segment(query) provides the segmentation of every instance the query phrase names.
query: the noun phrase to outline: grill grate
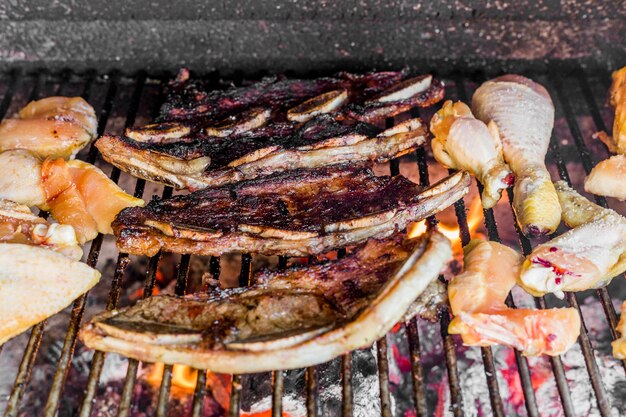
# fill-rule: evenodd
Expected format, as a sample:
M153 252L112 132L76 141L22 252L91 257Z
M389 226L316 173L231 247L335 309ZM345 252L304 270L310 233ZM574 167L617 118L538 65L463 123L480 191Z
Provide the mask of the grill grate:
M113 117L123 119L123 127L132 126L140 116L148 118L156 112L162 99L159 92L168 75L153 80L143 71L129 78L115 72L102 77L94 72L76 74L66 71L56 74L39 71L33 74L25 74L16 70L4 75L0 85L5 87L0 106L0 119L6 115L19 94L23 102L47 95L76 93L88 100L97 94L100 105L98 135L115 127ZM586 175L594 165L591 151L585 143L574 109L583 107L591 117L596 130L607 130L595 97L604 97L609 73L596 74L596 96L589 75L580 69L575 69L565 77L554 69L548 73L530 75L548 87L556 106L556 118L564 118L577 152L570 160L564 159L561 145L555 133L550 144L549 159L553 162L560 178L571 183L568 163L580 161ZM74 354L77 334L89 295L76 299L72 307L69 323L43 414L52 417L58 412ZM46 325L45 321L32 328L5 410L5 417L17 416L34 367ZM411 363L412 395L417 416L428 416L424 371L417 320L413 319L400 327L407 337ZM602 380L577 296L570 292L566 297L567 304L580 312L583 325L579 343L600 415L604 417L611 415L611 406ZM461 378L455 349L457 341L447 334L449 317L443 314L439 323L445 357L452 415L464 416ZM85 417L91 416L106 355L102 352L94 352L82 402L73 406L76 414ZM381 411L384 417L392 416L387 336L376 342ZM481 352L493 416L505 416L505 411L499 388L493 352L490 348L482 348ZM531 417L540 415L528 360L514 351L527 413ZM564 416L575 416L575 410L561 357L549 358ZM341 357L341 373L342 417L353 415L352 354ZM132 260L127 254L119 253L112 276L106 309L114 309L119 301L125 272ZM130 359L118 409L118 416L130 416L133 410L133 395L139 362ZM449 78L447 96L467 101L473 87L485 79L485 74L471 78L455 75ZM319 415L318 367L309 367L305 374L306 409L309 416ZM285 375L283 371L271 372L271 416L282 416ZM156 407L156 416L167 416L172 376L172 366L164 366ZM207 373L199 370L193 398L192 416L202 416L207 388ZM594 291L602 305L614 339L618 318L606 288ZM240 415L242 396L246 394L242 387L242 376L235 375L232 379L229 416ZM186 292L191 259L188 254L180 257L174 293L181 295ZM148 261L143 297L152 296L157 269L163 253L158 253ZM464 200L460 200L454 205L462 244L469 242L470 236ZM415 153L421 186L430 184L427 154L421 147ZM485 226L490 240L501 241L493 209L483 210ZM99 235L91 244L87 259L87 265L96 267L104 241L103 235ZM250 285L252 256L244 253L241 260L240 285ZM521 250L526 254L531 251L531 244L515 224ZM220 275L219 258L212 257L209 264L210 273L216 278ZM134 196L140 198L144 196L146 182L135 179ZM97 149L92 146L82 158L93 164L98 158ZM392 176L400 173L399 160L389 163ZM117 183L124 174L113 167L110 176ZM546 299L535 298L536 308L546 308ZM170 187L164 187L162 197L171 196L173 191ZM596 196L597 204L608 207L606 199ZM286 266L287 258L279 257L279 269ZM566 90L566 86L577 86L576 94ZM428 219L428 227L435 227L437 219ZM513 300L510 295L507 302L514 308ZM508 189L508 199L512 202L512 192ZM339 250L339 256L345 256L345 250ZM209 78L216 81L216 73ZM622 364L626 371L626 360Z

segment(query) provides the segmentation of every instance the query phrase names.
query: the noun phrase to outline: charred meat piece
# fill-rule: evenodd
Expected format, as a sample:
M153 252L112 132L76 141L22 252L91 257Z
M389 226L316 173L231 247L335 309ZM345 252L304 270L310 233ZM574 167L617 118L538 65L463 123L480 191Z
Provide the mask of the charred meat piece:
M193 190L222 185L298 168L313 168L350 162L360 164L370 161L384 162L414 150L425 142L425 129L420 119L410 119L382 132L375 127L364 123L349 121L339 122L329 115L321 115L302 125L288 122L276 123L223 138L203 136L174 142L166 141L156 143L150 139L139 141L126 137L104 136L96 144L107 161L135 176L180 188ZM145 131L171 132L173 128L169 124L165 130L153 125L141 129ZM139 130L135 129L132 134L136 138L140 136Z
M230 186L203 190L165 200L154 200L144 208L137 207L123 210L112 225L120 250L128 253L154 255L162 248L171 252L216 255L228 252L249 252L298 256L321 253L335 248L362 242L371 237L384 237L405 228L409 222L419 220L443 210L467 193L470 181L468 173L461 172L447 178L424 191L404 177L377 177L368 169L356 170L345 168L339 169L296 170Z
M263 272L252 287L227 290L215 290L207 294L196 294L184 297L156 296L140 302L133 307L107 312L94 317L81 331L80 337L89 348L118 353L144 361L160 361L170 364L178 363L219 372L247 373L304 367L328 361L348 351L369 346L401 320L421 293L435 280L452 256L450 242L441 234L435 232L430 235L408 240L400 236L384 240L370 240L345 258L320 265L291 268L283 272Z
M387 103L393 103L404 100L429 88L431 79L426 83L422 82L427 76L417 77L406 80L407 72L375 72L363 74L340 73L333 77L323 77L315 79L288 79L283 76L266 77L260 81L247 86L231 87L225 90L216 90L205 81L189 79L189 72L183 68L175 81L168 85L166 102L162 107L157 121L190 121L195 124L209 123L224 120L252 107L260 107L271 110L276 113L283 113L293 107L300 105L306 101L334 90L346 90L351 103L362 105L367 102L387 98ZM407 89L407 85L419 84L417 88ZM438 81L431 84L439 85Z
M290 169L318 167L348 162L361 163L374 160L383 162L411 151L424 143L425 130L418 119L403 125L402 132L395 130L382 132L371 125L415 107L429 106L444 98L443 84L428 75L405 79L406 74L399 72L386 72L361 75L342 73L333 78L320 78L313 80L298 80L276 77L243 87L235 87L225 90L212 90L200 81L190 80L184 70L168 88L167 99L155 123L127 129L123 137L104 136L96 144L107 161L136 176L180 188L197 189L239 181Z

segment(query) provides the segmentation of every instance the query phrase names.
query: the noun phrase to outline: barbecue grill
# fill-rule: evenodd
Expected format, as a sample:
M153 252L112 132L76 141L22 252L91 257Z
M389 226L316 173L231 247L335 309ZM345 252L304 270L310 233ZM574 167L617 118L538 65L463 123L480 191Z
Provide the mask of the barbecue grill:
M128 366L117 396L117 407L108 415L96 410L98 400L112 393L102 389L102 374L107 366L108 355L97 351L85 363L89 366L76 370L77 335L86 310L96 312L117 307L120 297L129 290L123 285L131 270L146 270L141 297L150 297L156 288L160 262L176 262L174 292L180 295L192 290L189 273L194 256L173 257L161 252L147 260L117 252L113 239L100 235L85 249L87 264L105 271L98 288L106 288L109 297L101 303L93 298L93 291L77 299L66 313L70 317L63 332L50 333L46 321L35 326L26 334L0 346L1 380L15 380L12 387L0 401L5 417L22 415L69 416L113 415L132 416L149 409L157 416L173 415L171 407L172 366L164 366L154 404L139 404L137 390L141 377L138 372L144 364L132 359L125 360ZM443 311L437 324L413 319L376 343L371 364L377 367L378 393L375 399L382 415L428 416L444 411L455 416L469 415L463 384L465 377L459 339L448 335L449 314ZM58 62L46 67L45 61L8 65L0 80L0 119L11 114L30 100L51 95L80 95L95 107L99 118L98 134L115 133L155 115L162 99L162 87L174 73L151 68L132 73L114 70L102 73L97 68L59 69ZM604 102L611 75L606 65L587 66L583 61L524 63L521 68L534 68L535 72L525 74L546 86L555 103L557 119L547 160L554 179L563 179L578 188L595 163L607 156L606 150L591 139L591 132L608 129L611 115ZM302 372L278 370L259 376L232 375L227 415L234 416L250 411L246 401L259 387L259 380L264 379L271 384L271 416L283 416L285 391L294 389L291 375L298 375L301 400L308 416L340 415L345 417L354 415L358 373L350 353L335 361L340 388L334 398L340 404L331 413L323 402L328 401L320 374L326 365L310 367ZM626 284L619 276L609 287L577 294L566 293L565 304L578 309L584 325L577 343L587 372L585 385L590 385L590 409L593 415L608 416L626 412L624 400L626 362L618 362L596 348L590 316L582 313L581 306L589 295L601 305L612 340L617 337L615 330L618 318L612 299L624 299ZM554 381L553 392L538 391L533 382L533 368L527 359L514 350L515 379L519 379L527 416L553 415L540 406L542 396L551 395L558 399L558 410L567 417L580 415L573 393L577 381L568 379L567 368L560 356L549 358L549 379ZM491 64L480 71L450 72L451 67L432 66L431 71L446 83L446 98L467 101L481 82L516 64L508 60ZM484 229L489 239L499 241L503 236L516 237L523 254L531 253L532 244L517 227L510 204L512 193L510 188L496 209L483 210ZM442 395L449 399L449 409L436 410L429 398L434 395L427 382L427 375L433 364L424 362L425 337L432 337L432 331L440 332L447 385ZM136 197L148 199L153 195L167 197L175 193L172 188L153 185L131 177L101 160L94 146L79 153L79 158L102 167L112 180L121 184ZM481 383L488 387L490 412L496 416L506 416L508 408L504 396L502 370L495 358L495 348L479 348L484 370ZM420 184L426 186L443 172L424 147L414 153L390 162L387 168L393 176L411 171ZM390 381L393 345L409 353L410 365L409 379L401 383L410 387L410 397L401 410ZM190 410L186 415L199 416L210 415L204 399L212 394L207 371L198 371L194 392L189 392ZM221 72L197 73L220 88L229 83L240 85L260 78L264 73L239 72L234 74L229 67L223 78ZM460 242L464 245L473 237L468 222L466 198L454 206ZM45 366L55 368L51 378L36 382L45 386L45 397L24 401L33 389L37 371ZM243 254L240 261L239 286L249 285L255 254ZM609 391L600 364L604 361L612 362L621 373ZM41 343L45 337L62 338L60 351L42 354ZM213 257L206 264L208 274L217 280L220 276L220 258ZM548 308L557 303L553 296L534 298L536 308ZM623 205L596 196L595 202L625 214ZM428 121L434 108L412 112ZM290 260L279 256L277 268L284 268ZM320 76L296 68L299 76ZM20 352L21 359L13 363L8 356ZM437 219L428 219L428 227L437 227ZM514 297L510 295L506 303L515 307ZM101 260L114 260L107 269ZM339 249L338 256L345 255L345 249ZM474 188L481 192L481 184L475 184Z

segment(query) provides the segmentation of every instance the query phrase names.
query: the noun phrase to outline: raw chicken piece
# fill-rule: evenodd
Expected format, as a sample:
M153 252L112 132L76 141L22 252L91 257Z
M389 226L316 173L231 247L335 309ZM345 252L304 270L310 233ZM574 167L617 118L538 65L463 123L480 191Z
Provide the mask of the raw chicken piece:
M41 100L31 102L19 112L19 118L8 119L0 123L0 151L19 149L29 150L39 157L51 157L72 158L97 135L97 121L94 109L83 99L79 97L49 97Z
M44 218L34 215L27 206L18 204L12 201L0 199L0 242L5 243L20 243L32 245L42 246L63 254L71 259L78 260L82 257L83 251L79 246L76 238L76 234L72 226L66 225L48 223Z
M36 206L47 211L59 222L74 227L78 241L81 245L94 238L99 233L112 233L111 224L115 217L123 208L143 205L144 201L127 194L95 166L81 161L66 161L62 159L47 159L42 162L30 152L23 150L13 150L0 153L0 165L5 170L0 178L0 199L10 200L28 206Z
M2 167L2 175L0 175L0 198L10 200L28 206L38 206L45 203L46 199L46 195L41 182L41 160L28 151L22 150L12 150L10 151L0 152L0 167Z
M550 241L536 247L523 264L519 280L520 285L527 291L536 296L551 292L562 299L564 291L582 291L607 285L612 278L626 270L626 218L611 210L596 205L577 193L563 181L555 183L560 202L563 208L563 221L573 229Z
M621 315L620 320L617 326L616 325L616 330L620 333L621 337L612 342L613 352L613 356L619 359L626 359L626 300L622 305Z
M81 161L71 161L67 162L62 159L46 159L42 165L42 180L47 199L46 207L55 219L62 223L74 226L80 244L95 238L98 233L112 233L111 224L119 212L126 207L143 206L144 202L126 193L95 166Z
M434 156L440 163L449 168L467 170L477 177L484 187L481 198L483 207L490 208L496 205L501 196L501 192L513 183L514 177L508 166L503 160L501 143L495 126L492 122L489 127L479 120L475 119L468 106L461 102L454 103L450 100L445 102L442 108L432 117L429 128L435 137L431 143Z
M451 307L454 317L447 330L452 334L460 334L465 345L476 346L489 346L495 344L501 344L516 348L525 355L530 356L545 354L554 356L565 352L575 343L580 331L580 317L574 308L563 308L539 310L527 309L512 309L505 305L506 297L515 284L523 257L513 250L499 243L479 240L473 240L465 248L465 270L450 282L448 292Z
M618 154L606 160L602 161L595 166L585 181L585 191L598 195L614 197L620 200L626 200L626 192L624 189L623 184L626 179L626 66L621 69L614 72L612 76L613 80L610 90L610 102L615 110L615 117L613 127L613 137L608 136L605 132L597 132L594 137L599 138L608 148L610 152Z
M488 124L492 122L497 126L502 143L504 158L515 175L514 198L513 204L519 224L526 236L537 236L554 232L560 223L561 211L557 195L545 165L545 159L554 122L554 107L549 95L544 87L527 78L517 75L506 75L486 82L477 89L472 100L472 109L477 118Z
M612 157L598 163L592 170L585 180L584 187L585 191L598 195L613 197L623 201L626 200L626 187L623 186L626 179L626 155L613 155Z
M70 259L58 253L40 247L14 243L0 243L0 322L0 345L37 323L57 313L95 285L100 280L100 273L87 265Z

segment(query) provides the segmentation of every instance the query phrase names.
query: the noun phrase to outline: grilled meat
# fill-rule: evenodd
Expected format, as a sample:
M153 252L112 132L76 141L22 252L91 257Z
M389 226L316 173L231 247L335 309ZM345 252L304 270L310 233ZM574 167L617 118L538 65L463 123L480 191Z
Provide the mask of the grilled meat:
M409 104L411 108L433 100L438 101L443 97L443 86L429 75L406 79L407 72L376 72L364 74L339 73L334 77L323 77L315 79L288 79L281 76L269 77L248 86L232 87L225 90L216 90L203 81L190 79L188 70L182 69L178 76L167 88L167 99L160 111L157 122L185 121L197 126L201 125L210 126L222 123L254 107L271 110L275 118L283 118L282 114L306 101L333 91L345 90L348 95L348 101L355 106L343 117L366 118L373 121L370 108L381 108L385 106L396 109L400 106ZM391 111L375 120L398 114ZM339 109L336 107L329 107L330 112Z
M136 176L180 188L196 189L218 186L290 169L319 167L349 162L362 164L369 161L383 162L414 150L424 142L425 131L418 118L382 132L371 124L418 106L428 106L442 99L444 92L443 85L428 75L402 81L403 73L376 73L359 76L344 73L335 78L307 80L268 79L247 87L232 88L225 91L209 91L200 83L183 76L169 87L168 99L155 123L127 129L123 137L105 136L97 141L97 147L108 162Z
M315 170L296 170L220 188L206 189L165 200L155 199L144 208L135 207L123 210L112 225L119 249L126 253L154 255L161 249L179 253L218 255L228 252L249 252L298 256L321 253L331 249L361 242L370 237L383 237L406 227L409 222L419 220L443 210L467 193L470 181L469 174L462 172L449 177L425 191L404 177L377 177L368 169L340 169L323 168Z
M450 243L442 234L436 233L414 239L404 239L399 236L384 240L370 240L345 258L320 265L292 268L282 272L262 273L252 287L178 297L172 296L156 296L140 302L132 307L104 313L95 317L81 330L80 337L88 347L118 353L141 360L184 364L217 372L242 373L298 368L328 361L350 350L367 347L391 329L425 288L437 277L452 255Z
M70 259L63 255L41 247L15 243L0 243L0 313L0 345L35 324L60 311L96 284L100 278L100 273L87 265Z
M384 162L414 150L425 142L425 129L419 119L411 119L382 132L373 126L358 122L339 122L329 115L321 115L300 126L290 122L281 122L232 135L226 138L194 136L171 142L155 142L149 139L157 128L153 125L141 129L151 131L145 134L139 130L128 131L126 137L104 136L98 140L97 146L106 160L135 176L180 188L194 190L222 185L283 171L301 168L312 168L349 162L361 164L371 161ZM149 137L141 141L130 139L129 135L139 138Z

